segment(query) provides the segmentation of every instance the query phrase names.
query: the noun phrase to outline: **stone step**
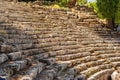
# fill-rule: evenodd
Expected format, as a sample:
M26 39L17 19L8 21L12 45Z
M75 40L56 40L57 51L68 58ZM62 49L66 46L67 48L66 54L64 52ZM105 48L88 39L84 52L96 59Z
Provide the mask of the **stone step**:
M85 52L81 53L77 53L69 54L57 56L55 57L59 60L60 60L64 61L73 59L80 58L87 56L90 56L91 55L90 52Z
M63 50L68 49L76 49L82 47L79 45L73 45L69 46L63 45L65 46L55 45L57 46L44 47L42 49L53 51Z
M66 61L57 61L57 63L59 63L63 64L63 63L68 65L68 67L73 67L75 65L88 62L90 61L94 61L99 59L95 56L87 56L85 57L73 59Z
M119 53L116 53L112 54L100 54L99 57L104 58L117 57L119 57L120 55Z
M39 49L36 48L34 49L22 50L22 54L26 56L33 56L33 55L45 53L46 51ZM51 52L51 54L52 54L52 53Z
M110 57L112 58L108 58L106 59L110 62L113 62L120 61L120 57Z
M95 80L93 79L98 80L107 80L111 77L110 76L114 70L112 69L104 69L106 70L102 70L90 76L87 80Z
M21 59L23 56L22 57L22 52L12 52L14 53L9 53L8 56L11 60Z
M3 42L1 46L0 44L1 49L0 50L1 53L8 53L16 51L16 47L12 45L5 44L5 42Z
M112 65L108 64L104 64L106 65L101 65L90 68L89 68L86 70L79 73L86 75L88 77L92 76L91 75L96 73L102 70L109 69L113 68L112 67Z
M59 42L47 42L39 44L36 44L35 47L40 47L38 48L45 47L49 47L58 45L61 46L68 46L73 45L73 46L77 44L74 42L69 41L65 42L61 42L57 41Z
M7 39L4 41L11 44L15 43L13 44L28 44L32 42L32 40L28 39L23 39L25 40L21 39Z
M101 65L106 61L103 59L104 60L92 61L86 63L82 63L75 66L69 69L68 68L68 73L72 74L76 74L83 71L88 69L89 68Z
M111 66L112 65L115 67L119 67L120 65L120 61L115 61L117 62L111 62Z
M84 19L83 22L97 22L97 20L95 19Z
M81 48L71 49L73 50L69 49L61 50L56 51L56 52L58 56L63 55L64 57L65 54L70 55L68 54L80 53L81 52L82 53L86 52L85 53L87 52L90 53L86 50L88 49L82 48L84 49L80 49L83 47L81 45Z

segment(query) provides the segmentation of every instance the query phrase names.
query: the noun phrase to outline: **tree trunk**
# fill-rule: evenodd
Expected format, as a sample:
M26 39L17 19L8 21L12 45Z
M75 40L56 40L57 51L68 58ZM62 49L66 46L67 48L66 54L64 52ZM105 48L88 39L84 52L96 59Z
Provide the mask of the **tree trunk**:
M77 2L77 0L70 0L67 5L69 8L75 7L75 5Z
M108 23L107 23L109 28L112 29L116 28L115 27L115 19L111 18L113 19L108 19Z

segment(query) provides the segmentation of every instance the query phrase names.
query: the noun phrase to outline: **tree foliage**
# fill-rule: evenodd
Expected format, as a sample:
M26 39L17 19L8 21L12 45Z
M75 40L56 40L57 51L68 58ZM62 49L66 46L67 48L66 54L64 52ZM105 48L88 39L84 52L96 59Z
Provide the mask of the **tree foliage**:
M78 5L86 4L87 2L87 0L42 0L42 1L46 1L50 2L48 1L53 2L57 2L58 4L58 5L66 7L69 5L67 4L75 5L76 2ZM21 1L27 1L25 2L32 1L38 1L36 0L18 0ZM40 1L40 0L39 0L39 1Z
M118 10L118 4L120 0L97 0L97 4L99 11L99 13L101 13L103 17L108 19L115 18L116 13Z
M87 0L79 0L77 1L78 5L87 4Z
M73 6L72 5L74 6L75 4L80 5L88 3L87 2L87 0L56 0L59 2L60 6L69 6L67 5L71 6L69 5Z
M107 19L108 21L108 25L112 27L116 25L114 25L116 17L116 12L117 14L119 2L120 0L97 0L97 5L99 13L103 16L102 17Z

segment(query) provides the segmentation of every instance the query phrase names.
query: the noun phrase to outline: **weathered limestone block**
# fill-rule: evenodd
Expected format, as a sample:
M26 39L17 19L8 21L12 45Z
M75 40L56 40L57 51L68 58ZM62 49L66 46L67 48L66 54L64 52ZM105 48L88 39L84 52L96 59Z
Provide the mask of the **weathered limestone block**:
M68 69L67 73L71 75L76 75L77 74L79 70L76 68L72 68Z
M14 53L9 53L8 56L11 60L14 60L22 58L22 52L12 52Z
M70 60L71 58L71 56L70 55L67 55L63 56L57 56L56 58L59 60L65 61L66 60Z
M33 80L35 77L36 79L37 74L38 74L45 68L45 64L43 63L38 63L38 64L32 67L27 71L26 75L27 75Z
M46 64L42 63L37 63L39 64L35 67L38 67L38 73L39 73L45 68Z
M7 80L11 80L9 79L12 74L13 76L13 71L9 68L4 67L0 67L0 78Z
M112 57L107 59L109 60L107 61L111 62L120 61L120 57Z
M37 59L42 59L50 57L49 56L49 54L47 53L41 53L43 54L39 54L34 56L36 60Z
M68 65L65 63L61 63L63 64L56 64L58 65L54 67L56 68L58 72L57 71L57 75L60 75L66 68L67 70Z
M57 55L57 53L55 52L49 52L49 55L52 57Z
M111 75L112 80L120 80L120 73L118 71L114 71Z
M27 65L31 65L34 61L34 57L32 56L30 56L26 58L27 62Z
M28 49L33 47L33 46L32 42L31 44L22 44L17 46L17 48L21 50L22 49Z
M82 71L87 69L88 68L86 64L82 63L84 64L77 65L75 68L80 70L78 71Z
M28 76L32 79L33 79L37 76L38 72L38 68L36 67L34 67L30 69L27 73Z
M106 67L104 66L95 66L97 67L92 67L87 69L87 70L81 72L81 74L86 74L84 75L89 76L99 71L104 68Z
M3 44L5 45L1 45L1 50L0 51L6 53L8 53L14 51L16 49L12 46L8 45Z
M105 69L107 70L102 70L94 74L87 79L88 80L109 80L108 77L109 79L110 75L113 71L113 69Z
M12 62L6 66L8 67L15 71L19 71L26 67L27 65L27 60L23 60L19 61L16 61Z
M41 80L54 80L54 79L57 74L57 72L53 69L49 70L45 70L43 71L39 74L40 76L39 75L40 79Z
M104 58L115 57L115 55L113 54L102 54L98 56L102 57L100 58Z
M27 50L23 51L23 55L28 56L30 56L34 54L32 50L30 49L31 50Z
M49 65L53 65L56 61L55 58L50 58L46 59L38 59L40 62L45 63Z
M117 62L111 62L111 65L115 67L118 66L120 66L120 62L119 61Z
M84 75L80 75L76 76L74 80L87 80L86 76Z
M63 74L65 75L61 76L59 76L58 75L57 80L74 80L74 75Z
M4 41L4 38L0 36L0 43L1 45Z
M0 57L0 64L8 60L8 59L7 55L3 54L1 54Z

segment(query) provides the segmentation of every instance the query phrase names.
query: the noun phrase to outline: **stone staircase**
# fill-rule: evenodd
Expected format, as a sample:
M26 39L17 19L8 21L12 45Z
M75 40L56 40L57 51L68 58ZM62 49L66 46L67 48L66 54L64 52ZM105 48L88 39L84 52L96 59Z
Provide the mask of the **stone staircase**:
M11 2L0 0L0 55L0 75L1 77L6 79L7 80L109 80L108 78L114 70L115 67L119 67L120 65L120 39L119 35L116 31L112 31L103 27L101 27L96 15L93 11L94 10L85 6L78 7L77 10L67 9L60 9L50 8L45 6L31 5L21 2Z

